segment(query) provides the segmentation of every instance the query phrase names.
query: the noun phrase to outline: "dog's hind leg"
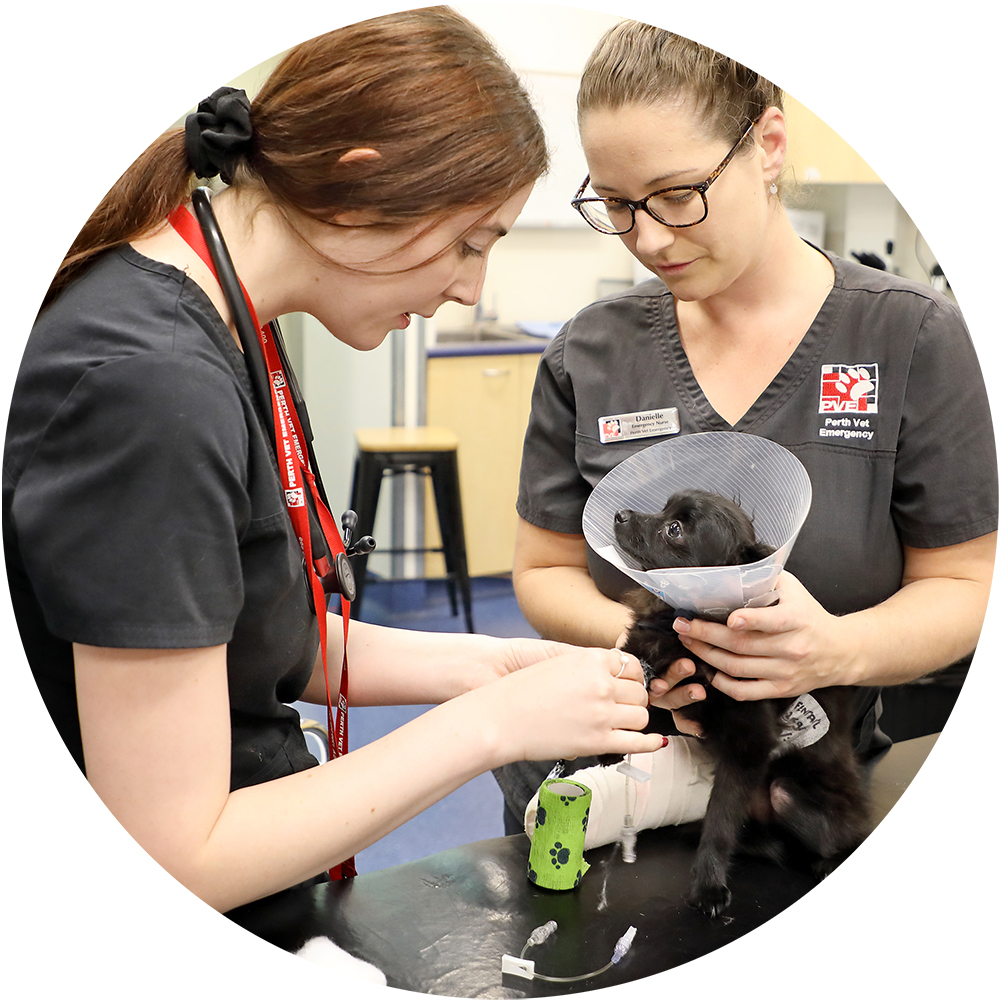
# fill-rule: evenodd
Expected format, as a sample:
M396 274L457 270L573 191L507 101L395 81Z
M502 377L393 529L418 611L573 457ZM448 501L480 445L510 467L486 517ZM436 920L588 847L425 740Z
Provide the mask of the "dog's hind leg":
M840 758L817 759L811 756L808 749L803 753L793 753L778 761L770 785L770 798L776 822L792 834L813 857L810 867L817 879L824 878L858 847L870 831L870 801L862 779L848 748Z

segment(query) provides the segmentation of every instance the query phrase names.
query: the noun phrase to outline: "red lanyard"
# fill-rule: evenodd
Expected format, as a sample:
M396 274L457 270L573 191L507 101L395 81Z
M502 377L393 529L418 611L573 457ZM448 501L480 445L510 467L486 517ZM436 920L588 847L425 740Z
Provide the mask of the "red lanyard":
M327 555L314 556L309 515L310 497L323 536L334 557L345 552L343 541L332 516L320 497L308 459L294 403L289 394L288 382L277 347L267 327L261 326L250 298L240 283L263 353L269 377L278 468L290 517L303 554L318 621L320 648L326 682L329 748L331 758L347 753L348 735L348 674L347 651L350 602L341 594L341 615L343 623L344 654L335 720L327 664L327 638L326 597L322 581L333 569ZM170 224L204 262L218 282L218 275L199 225L183 205L169 216ZM357 875L354 860L350 858L330 870L331 878L336 879Z

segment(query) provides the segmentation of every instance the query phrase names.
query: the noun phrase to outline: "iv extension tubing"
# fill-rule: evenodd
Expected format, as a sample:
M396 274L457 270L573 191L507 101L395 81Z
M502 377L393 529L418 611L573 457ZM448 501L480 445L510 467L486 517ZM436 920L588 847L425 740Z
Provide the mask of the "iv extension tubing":
M534 929L531 933L518 958L505 954L502 958L502 973L514 975L530 980L535 979L553 982L568 983L593 978L606 972L620 961L630 950L637 930L635 926L630 926L616 943L611 960L601 968L591 972L571 977L558 977L544 975L536 972L534 961L526 960L524 956L528 949L544 942L557 930L557 924L553 919Z

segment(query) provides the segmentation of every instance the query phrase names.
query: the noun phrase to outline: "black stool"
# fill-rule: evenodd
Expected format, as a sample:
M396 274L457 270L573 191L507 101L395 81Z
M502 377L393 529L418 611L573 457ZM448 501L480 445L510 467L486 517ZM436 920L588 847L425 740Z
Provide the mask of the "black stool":
M357 450L350 508L359 516L354 538L373 534L376 511L383 475L396 475L406 472L418 472L431 477L442 544L441 548L409 549L378 549L384 553L441 552L444 557L448 590L453 615L458 615L456 583L461 590L467 631L473 632L471 588L469 577L457 464L457 438L451 430L429 427L357 429ZM351 558L356 582L356 597L351 606L353 618L357 618L361 608L366 576L367 553Z

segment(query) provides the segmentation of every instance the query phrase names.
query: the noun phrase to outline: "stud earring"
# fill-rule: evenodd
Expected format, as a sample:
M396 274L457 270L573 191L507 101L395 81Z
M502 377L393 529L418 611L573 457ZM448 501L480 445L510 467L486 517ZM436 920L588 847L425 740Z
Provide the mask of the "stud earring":
M777 194L778 188L776 184L773 179L772 179L768 189L770 194L773 195Z

